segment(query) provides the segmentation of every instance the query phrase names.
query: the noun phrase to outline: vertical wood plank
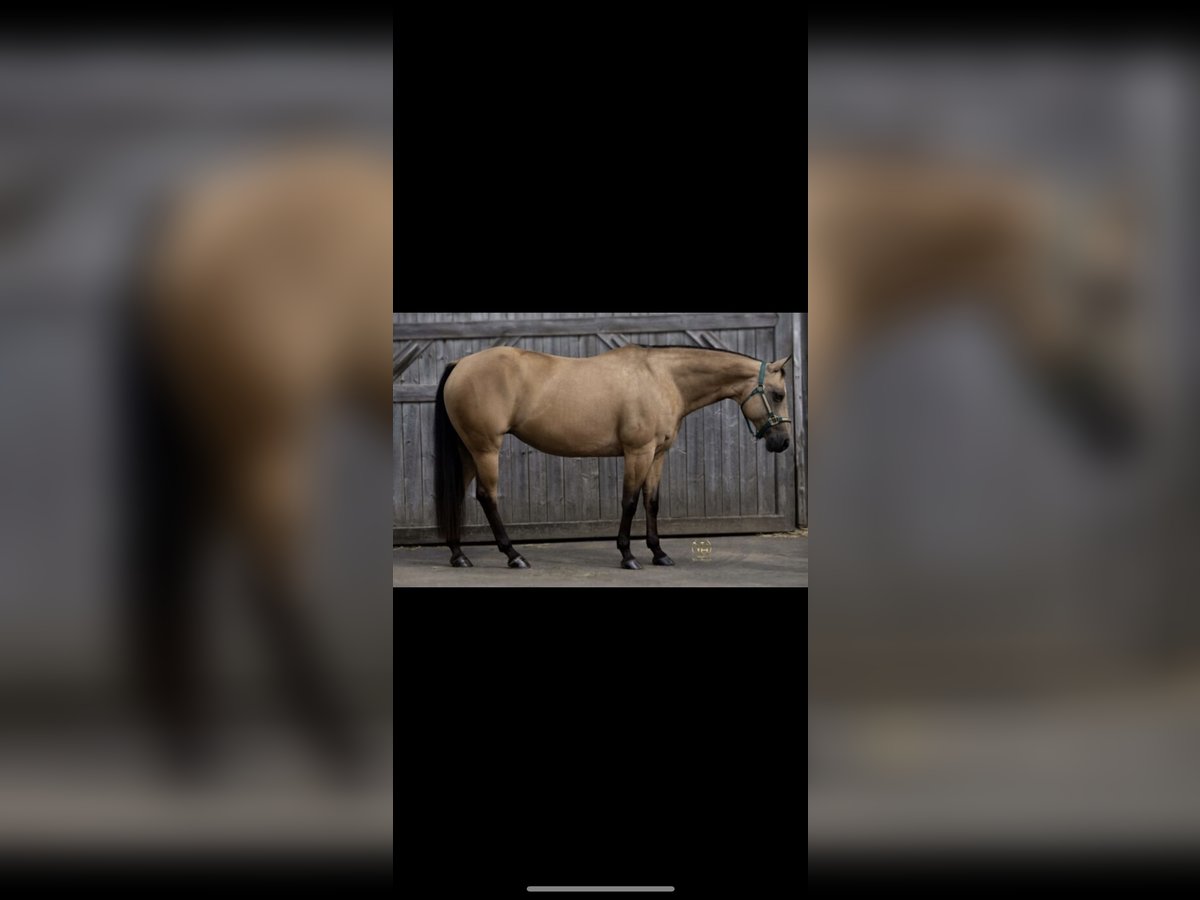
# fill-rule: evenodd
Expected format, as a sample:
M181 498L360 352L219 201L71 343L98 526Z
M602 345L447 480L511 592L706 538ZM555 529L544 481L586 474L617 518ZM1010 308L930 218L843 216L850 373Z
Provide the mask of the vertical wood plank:
M421 499L421 524L428 526L436 526L436 512L434 506L434 493L436 457L434 451L433 426L433 409L432 404L412 404L418 422L421 450L419 477L419 488Z
M735 399L720 402L717 406L721 420L722 436L722 467L720 512L723 517L737 517L740 512L740 489L741 481L738 469L739 457L739 436L736 429L740 424L742 415ZM729 347L736 348L738 336L737 331L720 331L715 333L716 337Z
M620 514L621 484L621 460L616 457L607 457L598 459L600 483L600 516L605 519L619 518Z
M687 518L687 479L686 464L688 452L686 418L680 425L675 443L668 452L665 468L669 470L669 477L668 481L671 500L671 517Z
M785 452L776 455L776 512L786 516L789 523L794 523L796 519L795 468L793 455ZM774 329L773 337L775 350L773 359L780 359L793 353L792 340L791 313L778 313L778 320ZM789 415L793 420L794 428L794 416Z
M668 519L671 515L672 504L671 499L671 485L669 461L671 451L667 451L667 456L664 460L659 486L659 510L658 515L660 520Z
M748 433L744 421L744 416L739 406L737 413L737 424L739 496L738 514L752 516L757 514L757 495L758 491L756 462L754 458L760 448ZM753 357L755 352L753 336L751 329L742 329L737 332L736 342L733 346L741 353Z
M793 313L793 343L795 359L791 389L793 412L793 426L796 480L797 526L807 528L807 446L805 381L807 353L806 339L807 313Z
M533 449L514 436L510 436L510 451L513 463L512 478L512 493L508 503L512 522L524 523L529 521L530 499L529 472L529 457Z
M419 478L419 487L421 499L421 521L423 525L431 526L436 524L433 494L436 461L433 437L434 411L432 404L412 404L417 417L421 448ZM434 373L434 361L431 355L432 346L427 348L414 362L409 371L415 370L414 384L436 384ZM416 321L422 322L434 321L436 313L416 313Z
M581 461L581 476L582 510L583 519L588 521L601 519L600 509L599 466L597 458L586 458ZM614 525L614 535L616 530Z
M395 527L404 522L404 431L400 403L391 403L391 520Z
M770 515L776 513L776 469L775 454L770 454L761 447L756 447L759 480L758 491L760 515ZM755 329L756 357L761 361L771 361L776 358L774 354L774 333L772 329Z
M721 431L719 419L719 408L715 405L707 407L698 413L702 418L704 434L704 457L703 461L705 518L719 518L721 484L720 477L721 455Z
M704 518L704 455L705 445L704 440L703 411L695 411L688 419L689 454L688 465L689 480L688 491L688 514L690 518Z
M422 507L420 466L421 462L421 440L419 414L415 403L402 405L405 496L403 520L405 525L418 526L422 523Z

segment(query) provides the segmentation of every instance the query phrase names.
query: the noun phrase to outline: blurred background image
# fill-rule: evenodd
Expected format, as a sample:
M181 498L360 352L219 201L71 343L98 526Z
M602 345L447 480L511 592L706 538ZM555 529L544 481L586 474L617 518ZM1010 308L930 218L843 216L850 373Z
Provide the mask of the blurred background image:
M1194 269L1195 59L1151 46L1102 51L1047 42L984 47L946 42L893 47L829 41L810 44L808 73L811 548L815 571L809 606L809 847L812 861L867 860L884 851L921 859L994 852L1006 858L1102 847L1135 851L1200 843L1200 623L1195 596L1198 527Z
M387 591L389 444L382 414L391 273L392 50L390 32L380 40L201 41L168 45L145 40L8 43L0 53L0 316L0 573L0 854L15 858L60 850L123 853L140 859L191 849L311 859L325 852L390 852L392 832L392 611Z

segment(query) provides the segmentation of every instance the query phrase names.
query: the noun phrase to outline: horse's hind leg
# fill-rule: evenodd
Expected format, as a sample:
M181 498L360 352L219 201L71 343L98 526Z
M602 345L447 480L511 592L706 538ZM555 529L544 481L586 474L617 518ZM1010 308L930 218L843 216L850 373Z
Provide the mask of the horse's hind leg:
M500 551L506 554L510 568L529 568L529 564L513 547L500 517L496 500L499 476L499 448L481 453L473 453L476 466L476 498L480 503L491 527Z
M302 426L261 435L240 448L233 461L235 465L233 513L247 549L251 572L250 605L282 675L290 703L328 761L340 773L351 774L360 762L361 749L348 709L330 677L315 624L302 608L313 587L306 563L314 498L311 492L315 432Z
M460 541L450 541L449 546L452 555L450 564L455 567L474 567L472 563L462 550ZM461 454L463 458L463 477L462 482L464 490L476 476L476 465L468 450L462 449Z

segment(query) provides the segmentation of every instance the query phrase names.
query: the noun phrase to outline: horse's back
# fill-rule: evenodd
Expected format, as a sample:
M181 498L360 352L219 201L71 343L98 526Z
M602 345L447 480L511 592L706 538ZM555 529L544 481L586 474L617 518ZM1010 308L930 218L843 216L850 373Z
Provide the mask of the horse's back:
M571 358L508 347L491 348L461 359L446 382L445 396L448 412L460 434L473 428L499 435L511 431L533 446L558 455L598 456L619 455L622 449L616 437L622 417L631 405L647 395L648 369L643 370L645 348L629 346L593 357ZM560 438L564 435L574 435L569 441Z
M512 347L493 347L456 360L456 370L452 378L482 377L487 378L495 377L498 372L524 379L539 380L549 378L585 381L596 377L601 373L633 370L637 362L644 358L645 348L631 345L592 357L566 357Z

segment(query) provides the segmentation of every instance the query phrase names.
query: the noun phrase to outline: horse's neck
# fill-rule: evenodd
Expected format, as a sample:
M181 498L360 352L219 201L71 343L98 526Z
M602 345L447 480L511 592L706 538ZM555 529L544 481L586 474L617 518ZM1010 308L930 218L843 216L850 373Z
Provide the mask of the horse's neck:
M722 400L732 398L737 399L744 389L749 391L749 382L756 380L760 365L757 361L735 354L682 348L674 353L670 365L671 376L683 400L685 416L697 410Z
M980 176L962 179L926 169L895 178L888 170L859 172L860 179L815 180L810 167L809 248L809 304L813 313L810 334L810 406L817 406L826 383L857 348L895 326L969 298L1000 314L1001 320L1020 322L1036 304L1039 290L1044 290L1046 267L1038 254L1060 201L1032 183Z

